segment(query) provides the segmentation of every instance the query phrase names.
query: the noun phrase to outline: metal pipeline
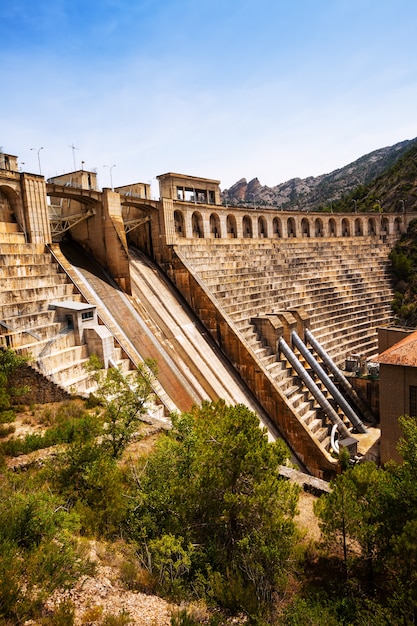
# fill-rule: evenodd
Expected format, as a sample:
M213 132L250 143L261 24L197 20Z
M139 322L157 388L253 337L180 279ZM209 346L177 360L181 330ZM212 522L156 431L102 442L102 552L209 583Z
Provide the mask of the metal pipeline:
M282 337L279 340L278 349L282 352L310 392L333 424L336 425L340 436L344 438L350 437L351 435L347 428L335 411L324 395L310 376L295 354Z
M354 427L361 433L365 433L367 432L366 428L358 416L342 395L319 363L302 341L296 332L292 330L291 337L292 343L299 351L325 386L331 395L341 408Z
M372 423L375 423L375 417L365 403L358 395L344 375L314 336L310 330L306 327L305 332L305 340L311 345L340 384L341 387L353 404L360 412L362 416Z

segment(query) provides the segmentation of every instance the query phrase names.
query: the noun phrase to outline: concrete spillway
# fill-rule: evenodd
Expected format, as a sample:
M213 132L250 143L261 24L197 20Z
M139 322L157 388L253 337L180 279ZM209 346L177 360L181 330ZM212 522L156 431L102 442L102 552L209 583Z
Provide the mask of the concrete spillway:
M277 431L221 353L206 335L200 323L157 267L142 254L134 250L130 252L130 259L132 282L132 296L127 296L93 259L77 246L66 244L59 247L54 245L54 254L67 273L88 302L96 305L99 317L111 331L128 356L137 364L143 359L152 358L157 362L161 397L170 409L189 410L193 404L197 404L204 400L224 399L229 404L244 404L257 413L274 438Z

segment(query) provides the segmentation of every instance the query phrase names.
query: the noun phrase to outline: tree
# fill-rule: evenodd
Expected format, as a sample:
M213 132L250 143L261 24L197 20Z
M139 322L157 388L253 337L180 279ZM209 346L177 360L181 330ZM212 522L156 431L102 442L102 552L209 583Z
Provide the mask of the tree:
M118 368L110 368L104 371L100 362L95 356L90 358L88 368L94 373L94 377L97 383L97 388L95 395L100 403L104 408L104 418L106 426L103 432L103 445L109 447L113 458L119 458L126 446L131 440L137 429L141 417L147 410L150 404L152 396L152 385L157 373L156 362L150 359L139 365L135 371L125 376Z
M29 388L23 387L19 388L10 386L10 379L13 373L27 361L27 358L17 355L13 350L0 348L0 424L14 421L15 415L11 405L11 398L14 396L18 396L27 392Z
M395 615L395 623L415 624L417 620L417 545L416 541L417 525L417 423L415 418L404 416L399 419L404 433L398 447L403 459L402 463L389 462L383 470L371 463L359 464L338 477L331 483L332 491L316 503L315 511L319 518L321 528L330 545L346 542L345 560L356 565L356 573L362 581L362 589L368 590L368 599L373 603L372 595L377 596L383 608L382 614ZM356 547L356 557L354 552L349 553L349 546ZM359 599L355 603L357 611L361 610Z
M315 513L319 517L321 530L329 545L342 544L346 573L348 572L349 553L357 556L357 549L360 548L362 558L368 567L369 582L372 584L374 559L378 552L379 546L380 529L384 513L384 504L381 496L389 487L389 476L370 461L355 466L336 478L331 484L331 492L320 498L315 504Z
M398 449L403 459L403 463L396 463L392 462L387 464L386 471L392 482L392 488L385 499L384 520L384 533L380 540L381 561L383 560L385 578L387 587L392 596L391 602L396 610L402 614L404 623L417 623L417 545L416 541L417 521L417 418L406 416L401 416L399 422L404 434L398 445Z
M295 532L293 520L298 497L298 488L279 477L279 467L289 455L283 442L268 443L266 431L260 428L258 417L242 405L228 406L222 401L204 403L189 413L173 416L173 428L138 470L139 504L136 510L136 536L142 547L144 560L149 559L149 548L152 542L167 535L175 537L183 548L192 544L191 563L188 573L191 585L204 579L204 585L217 600L234 609L244 606L252 611L255 605L271 600L273 593L287 569Z

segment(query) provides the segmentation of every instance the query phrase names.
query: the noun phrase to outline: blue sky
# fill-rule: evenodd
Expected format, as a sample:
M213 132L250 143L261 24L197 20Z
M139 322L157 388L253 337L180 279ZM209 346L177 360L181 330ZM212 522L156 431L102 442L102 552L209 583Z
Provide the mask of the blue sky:
M109 186L109 166L116 186L141 181L155 183L155 176L170 171L218 179L224 189L243 177L271 186L295 177L315 176L337 169L375 149L417 137L417 2L411 0L183 0L15 0L0 3L0 79L2 98L0 144L6 152L17 155L25 171L38 172L38 149L42 172L47 178L77 168L97 169L100 186Z

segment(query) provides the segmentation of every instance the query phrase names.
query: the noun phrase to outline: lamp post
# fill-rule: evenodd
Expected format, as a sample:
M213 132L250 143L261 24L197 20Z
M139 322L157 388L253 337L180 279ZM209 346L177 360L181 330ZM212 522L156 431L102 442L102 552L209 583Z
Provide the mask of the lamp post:
M113 191L113 187L112 174L112 170L116 165L109 166L105 165L102 167L109 167L110 179L111 186L111 190Z
M37 150L38 165L39 167L39 174L42 175L41 170L40 153L41 150L45 148L41 147ZM36 150L36 148L30 148L30 150Z

